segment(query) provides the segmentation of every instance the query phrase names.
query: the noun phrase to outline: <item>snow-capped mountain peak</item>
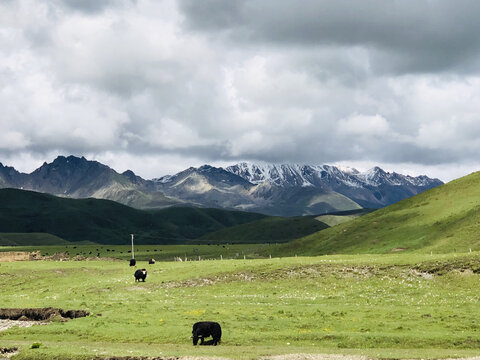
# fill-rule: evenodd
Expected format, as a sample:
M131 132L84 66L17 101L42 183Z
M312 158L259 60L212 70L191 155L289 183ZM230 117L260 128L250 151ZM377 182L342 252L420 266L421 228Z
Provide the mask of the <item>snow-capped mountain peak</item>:
M433 187L443 183L437 179L431 179L425 176L414 177L400 174L387 172L377 166L365 172L359 172L356 168L326 165L271 164L259 164L244 162L230 166L225 169L243 178L253 184L259 184L267 182L277 186L285 187L300 186L312 186L326 188L335 188L339 186L347 186L353 188L357 188L378 187L383 185L396 186L402 186Z

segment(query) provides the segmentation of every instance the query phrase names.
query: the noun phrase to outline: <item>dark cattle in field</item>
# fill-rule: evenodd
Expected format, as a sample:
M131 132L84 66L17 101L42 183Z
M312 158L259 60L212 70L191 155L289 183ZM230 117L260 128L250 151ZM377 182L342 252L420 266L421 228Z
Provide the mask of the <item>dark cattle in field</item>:
M146 276L147 278L147 273L146 269L138 269L137 271L136 269L134 276L135 276L135 280L136 282L142 280L144 283L145 281Z
M153 258L149 260L149 264L155 264L155 258L154 260Z
M136 260L134 259L130 259L129 263L131 267L132 266L135 266L136 264Z
M212 336L211 345L217 345L221 340L222 331L220 325L216 322L206 321L204 322L198 322L193 325L192 336L193 341L193 345L197 345L199 339L201 340L200 345L206 344L203 339Z

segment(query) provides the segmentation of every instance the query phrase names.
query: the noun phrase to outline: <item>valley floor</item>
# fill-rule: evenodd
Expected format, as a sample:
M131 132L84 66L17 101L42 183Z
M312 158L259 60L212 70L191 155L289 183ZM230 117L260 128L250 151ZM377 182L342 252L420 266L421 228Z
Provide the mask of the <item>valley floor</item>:
M274 258L254 260L228 260L148 263L140 260L136 268L146 268L148 272L146 282L135 283L132 268L124 261L26 261L0 264L0 303L3 308L48 307L89 310L91 316L66 321L55 321L43 326L13 327L0 332L0 348L18 348L20 352L14 359L105 359L113 356L132 357L220 357L234 359L271 359L276 360L388 358L466 358L480 355L480 253L435 255L409 254ZM193 323L202 320L218 321L222 326L223 333L221 346L192 346L190 336ZM328 354L326 356L297 354Z

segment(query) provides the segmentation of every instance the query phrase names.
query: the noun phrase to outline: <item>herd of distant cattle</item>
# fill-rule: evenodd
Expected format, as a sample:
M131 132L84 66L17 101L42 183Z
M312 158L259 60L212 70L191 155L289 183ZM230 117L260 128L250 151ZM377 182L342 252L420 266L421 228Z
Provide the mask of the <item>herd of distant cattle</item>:
M192 332L193 345L197 345L200 339L200 345L211 345L215 346L220 343L221 339L222 332L220 324L216 322L208 321L204 321L200 322L197 322L193 325ZM147 275L147 270L143 268L144 269L137 269L134 274L135 282L145 282ZM130 266L135 266L136 264L135 259L130 259ZM150 259L148 264L155 264L155 259ZM211 335L212 339L206 341L203 339L210 337Z

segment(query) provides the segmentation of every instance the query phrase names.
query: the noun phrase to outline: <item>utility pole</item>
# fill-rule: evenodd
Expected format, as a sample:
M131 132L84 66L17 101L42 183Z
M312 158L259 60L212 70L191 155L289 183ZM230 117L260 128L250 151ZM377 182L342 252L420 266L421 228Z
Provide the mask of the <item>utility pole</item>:
M132 253L132 257L130 261L130 266L134 266L136 265L136 261L134 257L134 234L130 234L131 236Z
M132 259L134 259L134 234L130 234L131 236L132 253Z

